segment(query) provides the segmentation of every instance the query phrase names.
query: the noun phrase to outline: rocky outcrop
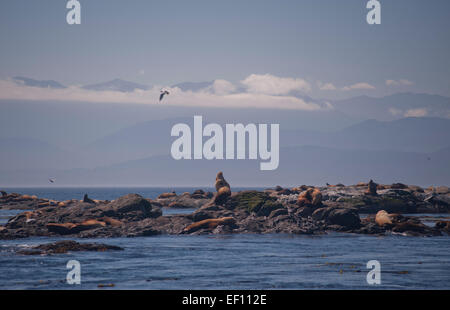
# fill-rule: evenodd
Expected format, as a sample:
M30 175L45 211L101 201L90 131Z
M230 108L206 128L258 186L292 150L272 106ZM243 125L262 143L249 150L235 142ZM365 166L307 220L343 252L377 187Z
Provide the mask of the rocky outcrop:
M386 231L390 231L394 233L399 233L409 235L424 236L434 236L441 235L441 230L444 230L437 227L433 228L422 223L418 218L408 217L404 216L400 214L390 214L384 210L380 210L376 215L374 220L377 226L384 228Z
M447 233L450 233L450 221L438 221L437 223L436 221L435 227L436 229L441 230Z
M112 251L119 251L124 249L117 246L113 246L104 244L90 243L80 243L73 241L59 241L54 243L39 245L34 247L30 249L21 250L17 251L18 254L27 255L43 255L64 254L69 252L84 251L94 251L99 252Z
M153 218L161 216L162 212L160 208L153 207L150 201L136 194L130 194L125 196L121 197L114 201L101 207L101 215L113 218L129 220L135 221L140 220L147 218Z
M44 207L34 211L28 211L11 218L5 226L3 233L4 237L50 236L55 235L76 235L81 237L98 236L127 236L129 231L133 235L135 235L134 224L150 219L156 219L162 216L162 212L160 208L154 205L148 200L136 194L130 194L110 202L88 203L77 201L71 201L63 206L54 206ZM145 230L146 226L141 228Z
M180 195L171 195L170 193L167 195L159 195L157 199L152 202L158 204L159 206L164 208L181 209L197 209L206 203L214 196L212 192L206 192L200 189L199 190L195 190L192 194L187 192Z
M341 226L336 229L340 231L345 230L352 230L360 227L361 225L360 218L358 214L356 209L350 208L341 208L338 206L328 206L315 210L312 214L312 218L316 220L324 220L327 224Z
M371 234L396 234L422 236L448 235L449 224L441 218L436 219L434 228L424 224L417 218L400 214L432 210L449 212L447 201L449 193L443 189L424 189L412 186L401 189L393 189L389 185L383 190L373 182L352 186L337 186L317 187L303 186L287 190L280 187L261 191L252 190L232 193L230 186L220 171L216 178L216 195L199 190L189 193L161 196L155 200L147 199L135 194L130 194L111 201L88 200L44 201L36 197L16 194L8 194L0 198L7 203L23 204L30 201L35 207L12 218L0 229L0 239L7 239L34 236L70 236L83 238L104 237L124 237L153 236L163 234L215 234L250 233L322 234L331 231ZM162 216L161 207L182 208L187 205L195 206L195 210L192 214Z

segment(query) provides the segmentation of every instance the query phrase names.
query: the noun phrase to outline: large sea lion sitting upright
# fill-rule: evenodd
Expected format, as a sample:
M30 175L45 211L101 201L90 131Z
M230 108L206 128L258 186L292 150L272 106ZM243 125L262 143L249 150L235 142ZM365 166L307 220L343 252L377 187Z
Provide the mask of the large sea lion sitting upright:
M216 191L220 191L218 190L223 187L227 187L230 188L230 186L228 182L224 179L223 172L219 171L216 176L216 180L215 185Z
M230 195L231 197L231 191L230 186L226 180L224 179L223 174L222 172L218 172L218 173L216 177L215 187L217 191L217 193L214 198L214 202L217 204L222 204Z
M367 191L366 189L365 195L377 196L377 186L379 185L372 181L371 179L368 184Z

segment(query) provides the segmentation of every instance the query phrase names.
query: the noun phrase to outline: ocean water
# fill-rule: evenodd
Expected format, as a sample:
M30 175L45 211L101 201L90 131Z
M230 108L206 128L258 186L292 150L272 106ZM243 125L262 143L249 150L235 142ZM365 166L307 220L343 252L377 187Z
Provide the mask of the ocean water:
M327 235L317 236L245 234L237 235L191 236L162 236L133 238L75 239L80 242L99 242L123 247L125 251L95 252L75 252L61 255L39 256L28 256L16 254L16 250L66 238L31 238L16 240L0 240L0 289L99 289L98 284L114 284L114 287L101 289L450 289L450 240L448 236L438 237L370 236L351 234L333 233ZM98 199L113 199L125 193L136 192L148 197L155 197L166 189L129 189L89 189L88 195ZM85 195L86 189L49 189L15 189L16 192L57 199L79 198L73 194ZM78 260L81 265L81 285L66 284L66 265L69 260ZM369 260L378 260L381 265L381 285L369 285L366 280L369 270L365 267ZM192 210L173 210L172 212L191 212ZM186 188L181 191L192 191ZM6 213L0 216L7 217Z

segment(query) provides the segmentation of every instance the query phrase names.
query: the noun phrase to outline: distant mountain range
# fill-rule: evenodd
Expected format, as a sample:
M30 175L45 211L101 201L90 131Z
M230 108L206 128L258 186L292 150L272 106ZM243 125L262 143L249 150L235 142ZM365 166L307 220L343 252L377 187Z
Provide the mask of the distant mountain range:
M14 77L13 79L16 83L21 84L26 86L44 88L48 88L63 89L67 87L53 80L37 80L25 77Z
M364 121L337 131L326 132L294 130L280 130L280 143L281 147L298 146L312 146L345 150L355 149L360 150L389 151L415 152L424 153L437 151L450 145L450 120L435 118L407 118L393 121L380 121L372 120ZM176 138L169 137L172 126L178 123L186 123L192 127L192 118L177 118L144 122L125 128L97 140L89 145L85 150L85 156L92 160L97 159L104 164L110 164L158 155L169 154L172 141ZM211 120L207 122L216 122L223 125L222 120Z
M24 138L0 138L0 171L20 169L36 169L37 166L41 169L62 169L69 166L71 160L69 152L67 152L53 145L36 139Z
M277 184L285 185L339 183L354 183L372 178L380 182L402 182L423 185L439 184L446 185L450 184L450 142L450 120L434 118L408 118L387 122L370 120L333 132L315 132L281 131L280 167L276 170L263 172L259 171L259 161L239 160L232 161L220 160L209 161L205 160L173 160L170 155L170 147L173 140L170 136L170 130L173 124L181 122L190 124L192 120L188 118L181 118L144 122L125 128L99 139L76 152L64 152L48 145L28 140L0 141L5 148L0 149L0 157L2 161L0 168L0 185L15 179L19 183L46 181L45 174L56 176L60 185L138 185L203 185L202 180L209 180L217 170L223 170L239 185L267 186ZM12 173L12 166L19 170Z
M281 136L283 145L295 146L296 145L311 145L341 149L385 150L395 150L407 152L434 152L450 144L450 120L448 119L425 117L410 117L391 121L387 121L367 120L334 132L320 132L295 130L283 132Z
M388 120L392 120L407 117L433 117L450 118L450 98L442 96L436 95L412 93L402 93L381 97L360 96L342 100L330 100L316 99L298 91L292 91L289 95L303 100L310 103L315 103L322 107L332 108L350 117L361 120L367 119ZM97 91L108 91L131 92L138 90L149 90L149 86L119 79L114 79L110 81L82 86L83 89ZM24 85L36 87L61 89L67 87L57 82L52 80L39 80L23 77L15 77L14 81ZM214 81L207 81L205 82L185 82L172 85L173 88L177 87L183 91L187 91L196 92L204 90L211 91ZM235 92L246 92L246 88L238 87Z
M48 174L57 179L57 185L100 186L212 186L217 171L223 171L232 188L238 186L274 186L278 184L284 186L297 186L302 184L315 185L335 184L340 183L351 184L372 179L378 182L388 184L398 182L423 186L438 185L450 185L450 168L447 157L439 156L441 152L429 153L419 153L391 151L345 150L310 146L300 146L280 149L280 166L276 171L259 171L259 160L212 160L174 160L168 155L155 156L92 169L50 170L37 169L33 170L3 171L0 175L0 184L46 184Z
M150 87L144 85L119 79L116 79L102 83L87 85L83 86L82 88L87 90L102 91L111 91L128 92L132 92L136 90L136 89L141 90L148 90L149 88Z
M214 82L215 81L211 81L207 82L185 82L176 84L171 86L173 88L178 88L182 90L183 91L189 91L196 92L207 88L212 86Z
M352 183L372 178L379 182L396 182L415 183L419 185L450 184L450 98L435 95L403 93L377 98L363 96L342 100L329 101L312 98L301 92L293 92L289 95L330 108L315 111L243 108L242 109L189 107L161 105L53 102L0 100L0 185L46 185L49 177L57 177L59 185L211 185L216 171L223 170L236 185L261 186L279 184L293 184ZM170 147L175 138L170 136L171 127L177 123L192 123L194 115L204 115L204 123L253 123L280 124L280 168L272 172L260 172L259 161L175 161L170 156ZM146 90L147 86L117 79L109 82L83 86L93 91L111 90L129 92L137 89ZM15 82L26 86L61 89L66 87L55 81L42 81L16 76ZM188 83L172 85L184 91L210 90L213 82Z

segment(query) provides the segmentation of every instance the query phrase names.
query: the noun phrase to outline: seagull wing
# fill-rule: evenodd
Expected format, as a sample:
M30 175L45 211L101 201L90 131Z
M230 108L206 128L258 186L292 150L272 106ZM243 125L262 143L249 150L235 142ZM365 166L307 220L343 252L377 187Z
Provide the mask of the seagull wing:
M160 94L159 100L160 102L163 98L165 94L164 92Z

